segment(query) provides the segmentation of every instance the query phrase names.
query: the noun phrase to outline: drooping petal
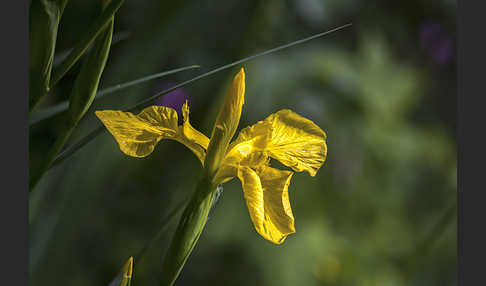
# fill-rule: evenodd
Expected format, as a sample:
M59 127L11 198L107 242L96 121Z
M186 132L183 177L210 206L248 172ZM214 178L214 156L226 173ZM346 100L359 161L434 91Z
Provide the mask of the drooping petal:
M325 161L327 154L326 135L324 131L318 127L315 123L310 120L305 118L290 110L284 109L267 117L264 121L272 126L272 135L267 147L270 157L279 160L280 162L298 172L307 171L311 176L315 176L316 173Z
M178 118L177 113L174 109L163 106L154 106L148 107L143 110L137 115L128 112L108 110L94 112L115 138L119 145L121 150L127 155L135 157L145 157L152 153L157 143L163 139L170 139L175 140L183 144L191 150L203 164L205 157L205 151L209 142L209 139L190 125L189 120L189 109L186 104L183 111L184 122L182 126L178 126Z
M242 166L238 170L238 177L242 184L244 195L251 219L257 232L266 239L276 244L281 244L289 234L295 233L294 220L288 198L288 186L293 173L289 171L282 171L268 167L263 169L260 178L259 174L249 167Z
M263 188L265 205L265 209L273 224L281 233L287 235L293 233L295 233L294 220L289 199L288 188L291 179L293 175L293 172L280 170L267 166L257 170Z
M170 108L159 106L152 106L146 108L137 115L128 112L116 111L112 110L96 111L95 114L103 123L119 144L121 150L127 155L135 157L144 157L152 153L156 144L163 138L169 138L173 139L176 135L178 130L177 121L177 115L176 111Z
M245 76L244 69L242 67L240 72L235 76L221 108L219 112L212 131L211 138L208 148L208 156L205 164L210 173L212 174L216 171L227 150L228 146L236 131L239 123L244 102L245 84Z

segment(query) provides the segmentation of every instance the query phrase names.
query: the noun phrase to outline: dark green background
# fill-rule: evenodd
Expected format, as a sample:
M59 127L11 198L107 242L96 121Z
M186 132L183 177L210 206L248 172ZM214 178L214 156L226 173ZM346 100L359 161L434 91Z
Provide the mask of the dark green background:
M127 1L115 17L115 37L126 38L113 45L100 87L107 87L157 72L194 64L200 64L202 69L185 72L128 89L96 102L73 135L72 143L86 134L99 123L92 110L124 108L169 86L238 59L351 22L352 27L317 40L253 60L243 65L246 72L246 93L240 128L250 125L283 108L289 108L314 121L327 133L328 159L315 178L301 172L294 176L289 189L297 231L281 245L274 245L260 237L253 228L238 179L225 183L222 196L176 285L455 285L456 281L456 110L455 1L368 1L362 0L246 1ZM29 268L31 285L107 285L129 256L134 256L134 285L156 285L163 255L181 212L169 220L165 219L187 201L193 190L201 168L198 160L187 148L173 141L162 141L148 158L130 158L120 151L113 137L105 133L60 165L48 172L31 195L29 203ZM238 70L238 66L187 86L182 91L191 99L191 123L208 136L231 79ZM73 46L99 12L99 2L70 0L62 18L58 38L57 55ZM55 117L31 127L30 159L35 160L46 148L45 143L58 127ZM52 93L39 104L37 111L67 99L79 66L75 66ZM434 57L448 47L451 55L441 62ZM430 34L426 27L441 27Z

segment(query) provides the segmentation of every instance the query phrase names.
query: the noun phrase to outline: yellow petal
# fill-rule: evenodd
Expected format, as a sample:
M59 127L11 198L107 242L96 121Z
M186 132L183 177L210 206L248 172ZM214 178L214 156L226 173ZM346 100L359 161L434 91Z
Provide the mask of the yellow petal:
M213 179L214 184L221 184L237 176L237 170L240 165L254 168L268 164L269 158L265 151L264 151L271 135L271 126L265 123L257 124L244 128L240 133L237 139L230 145L229 150L220 165Z
M190 125L189 120L189 109L186 102L183 108L183 112L184 122L182 126L178 126L178 119L177 112L172 108L161 106L154 106L148 107L143 110L137 115L127 112L107 110L103 111L96 111L95 113L115 138L119 145L121 150L127 155L135 157L144 157L152 153L156 144L163 139L170 139L175 140L183 144L191 150L199 159L203 164L205 157L205 152L209 143L209 139Z
M145 109L136 116L129 112L116 111L112 110L96 111L95 113L107 128L110 133L114 136L119 145L121 150L127 155L135 157L144 157L152 153L156 144L163 138L174 138L178 130L177 121L177 115L176 111L170 108L161 106L152 106Z
M183 125L179 127L179 131L178 135L175 140L177 140L185 145L198 157L202 164L204 164L205 157L208 146L210 140L203 134L197 130L190 124L189 119L189 107L187 101L186 101L182 108L183 120Z
M238 170L238 177L242 184L244 195L251 219L257 232L266 239L276 244L281 244L289 234L295 233L294 220L289 201L288 192L288 186L293 173L289 171L282 171L268 167L265 167L256 172L252 168L242 166Z
M270 157L279 160L280 162L298 172L307 171L311 176L315 176L316 173L325 161L327 155L326 134L315 123L310 120L305 118L290 110L281 110L266 118L264 121L272 126L272 135L267 147Z
M237 129L240 120L242 108L244 103L245 81L245 76L244 69L241 68L240 72L235 76L232 83L229 91L226 96L222 107L219 112L211 134L211 140L208 147L208 156L205 164L210 174L214 173L218 167L226 152L227 148Z

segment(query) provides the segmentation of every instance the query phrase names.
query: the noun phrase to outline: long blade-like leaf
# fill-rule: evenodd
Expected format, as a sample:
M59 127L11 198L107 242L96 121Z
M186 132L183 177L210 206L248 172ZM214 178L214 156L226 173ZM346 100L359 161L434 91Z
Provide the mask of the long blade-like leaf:
M106 62L108 58L113 34L114 21L113 17L109 24L96 40L92 50L88 55L84 61L81 69L77 77L72 90L69 101L69 111L73 128L84 115L92 103L97 92L100 79L105 67Z
M147 273L154 273L154 268L159 269L160 267L157 263L162 255L165 250L164 246L161 249L161 240L166 239L170 237L167 232L172 225L178 221L174 219L179 217L181 212L182 212L187 204L187 200L185 199L170 205L174 205L170 211L164 217L157 227L157 232L153 235L143 245L142 249L139 250L136 255L138 261L138 265L144 270L145 276L142 272L138 276L133 278L136 285L143 285L147 284L146 277L147 279Z
M64 61L71 52L72 52L73 48L70 48L66 50L55 54L54 57L53 64L54 68ZM112 45L116 44L129 38L130 34L131 33L124 31L126 32L119 32L114 34L112 40ZM89 47L86 51L87 52L91 51Z
M102 32L104 28L111 20L113 16L118 10L122 4L123 4L124 0L113 0L103 11L101 15L95 20L86 33L78 43L74 46L72 50L62 63L58 67L54 69L50 83L50 88L52 88L65 74L77 61L90 45L98 35Z
M349 23L339 27L299 40L256 54L234 62L220 67L205 73L194 78L184 82L164 91L154 95L136 104L127 110L130 111L135 111L142 108L146 107L159 97L176 89L198 80L218 72L232 67L237 65L268 54L303 43L311 40L317 38L327 35L352 25L353 24Z
M185 67L154 74L131 81L103 89L99 90L95 97L95 101L103 97L108 94L114 93L121 90L128 88L132 86L146 82L151 80L160 78L183 71L191 69L199 68L201 66L195 65ZM60 103L53 106L37 112L33 113L29 118L29 126L43 120L49 118L67 110L69 106L69 101L65 101Z
M29 14L29 42L30 46L29 85L29 112L33 109L38 102L48 91L51 74L59 22L65 7L67 0L33 0L30 7Z
M110 51L114 22L113 15L109 23L95 41L92 50L83 61L82 66L73 86L70 96L69 110L66 120L64 120L63 125L56 137L54 142L41 160L40 168L31 168L30 173L30 178L29 182L30 190L32 190L45 172L50 166L70 136L79 121L84 115L93 101Z
M152 245L159 239L164 235L168 227L173 220L179 212L183 211L185 206L188 203L184 200L180 202L169 212L160 225L159 230L144 246L138 253L138 257L142 260L147 251L150 247Z
M324 36L352 25L353 24L349 23L316 35L274 48L255 55L250 56L245 58L223 66L210 71L174 86L174 87L168 89L154 95L138 103L127 109L127 111L133 112L149 105L155 100L161 96L171 92L178 88L182 87L198 80L206 77L215 73L232 67L239 64L243 63L261 56L265 55L299 44L309 41L316 38ZM95 138L106 130L102 124L95 129L76 143L64 150L55 160L51 167L57 165Z

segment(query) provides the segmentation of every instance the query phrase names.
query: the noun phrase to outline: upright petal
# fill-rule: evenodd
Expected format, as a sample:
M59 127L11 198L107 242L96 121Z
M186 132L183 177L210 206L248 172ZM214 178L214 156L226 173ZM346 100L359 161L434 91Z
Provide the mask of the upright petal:
M202 147L206 150L210 141L209 138L202 133L200 132L191 125L189 121L189 108L187 99L182 108L183 120L183 129L182 131L184 136L189 140L194 142Z
M271 115L263 121L272 125L272 135L267 147L270 157L279 160L280 162L298 172L307 171L311 176L315 176L316 173L325 161L327 155L326 134L315 123L310 120L305 118L290 110L285 109Z
M175 139L182 143L192 151L198 158L201 162L201 164L204 164L205 157L207 148L210 140L202 133L197 130L190 124L189 119L189 107L187 101L186 101L182 108L183 120L183 125L179 127L179 131L178 135Z
M232 83L229 91L226 96L222 107L219 112L211 134L211 140L208 147L208 155L205 165L211 175L216 171L227 150L227 148L237 129L240 120L242 108L244 103L245 81L245 76L244 69L241 68L240 72L235 76Z
M277 170L269 167L262 169L261 177L251 168L242 166L238 170L238 177L242 184L244 195L251 219L257 232L266 239L276 244L282 244L288 235L295 232L294 221L288 198L288 187L293 172Z

